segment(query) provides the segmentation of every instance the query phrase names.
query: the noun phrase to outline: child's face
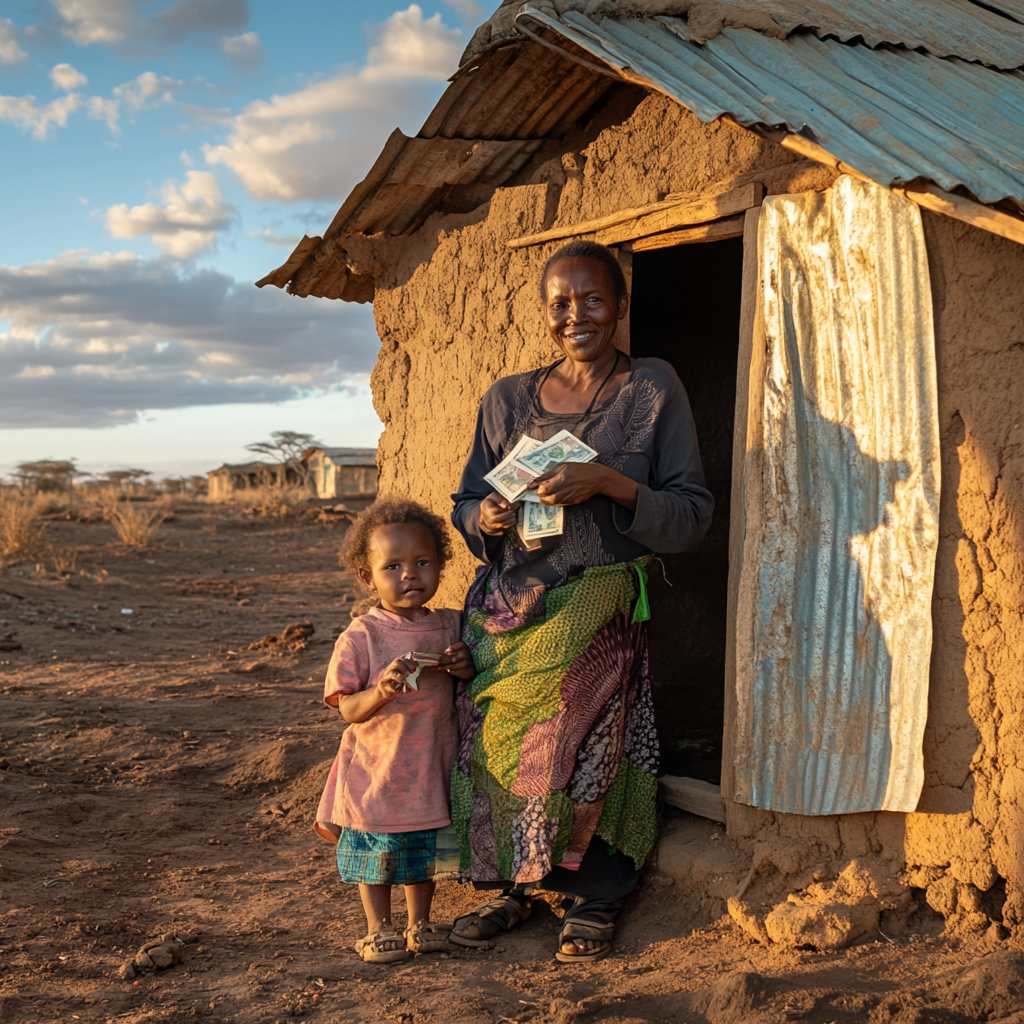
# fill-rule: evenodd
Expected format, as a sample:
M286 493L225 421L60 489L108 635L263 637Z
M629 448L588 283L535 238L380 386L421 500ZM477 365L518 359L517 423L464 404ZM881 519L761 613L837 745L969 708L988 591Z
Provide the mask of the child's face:
M402 523L377 528L369 539L369 569L360 569L359 574L365 585L373 584L383 608L397 613L422 607L435 595L439 582L440 564L433 535L419 523Z

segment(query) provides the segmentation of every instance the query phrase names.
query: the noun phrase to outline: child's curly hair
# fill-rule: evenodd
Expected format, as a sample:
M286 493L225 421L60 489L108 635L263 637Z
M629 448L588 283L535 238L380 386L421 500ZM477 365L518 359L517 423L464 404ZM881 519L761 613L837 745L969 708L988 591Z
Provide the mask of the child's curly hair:
M386 496L378 499L359 515L350 527L345 537L339 559L340 566L353 572L369 567L369 542L374 531L379 527L417 522L433 536L441 570L452 556L451 545L447 525L443 519L415 501L395 496Z

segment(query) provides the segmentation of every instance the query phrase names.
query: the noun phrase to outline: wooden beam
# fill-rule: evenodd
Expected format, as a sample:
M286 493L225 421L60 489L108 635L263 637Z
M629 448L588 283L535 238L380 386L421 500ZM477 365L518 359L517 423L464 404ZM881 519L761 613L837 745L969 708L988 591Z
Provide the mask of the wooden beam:
M725 823L725 806L722 799L721 787L696 779L666 775L659 778L661 799L666 803L700 816Z
M948 193L934 185L927 184L905 189L896 187L892 190L923 208L964 222L1020 244L1024 244L1024 220L952 193Z
M745 808L734 802L736 739L740 711L737 686L738 659L750 656L749 643L752 624L744 613L741 589L744 562L758 542L757 532L762 488L761 472L763 389L765 345L759 261L758 233L762 211L760 207L745 213L740 320L732 462L726 638L722 784L728 819L736 819L736 831L740 831ZM748 524L753 519L754 534L748 537Z
M764 188L758 183L751 183L718 195L686 200L670 199L642 207L626 209L604 217L554 228L539 233L510 240L506 243L508 248L515 249L561 239L593 235L603 244L610 245L666 230L715 220L741 212L760 203Z
M744 230L744 215L739 215L699 226L656 234L637 239L631 243L632 252L646 251L679 245L706 242L743 236Z
M701 224L737 214L761 204L764 190L760 183L750 183L742 187L719 195L679 204L670 208L646 214L596 232L595 241L607 245L640 238L673 229Z

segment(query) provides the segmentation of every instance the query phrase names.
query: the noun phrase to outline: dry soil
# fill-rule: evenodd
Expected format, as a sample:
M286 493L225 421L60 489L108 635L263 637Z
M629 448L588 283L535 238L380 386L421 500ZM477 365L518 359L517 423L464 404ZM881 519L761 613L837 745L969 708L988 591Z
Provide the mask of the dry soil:
M628 903L611 958L592 965L561 965L553 959L560 909L556 896L541 898L533 921L486 951L451 950L390 966L364 965L350 947L364 927L356 891L337 880L332 848L311 833L311 818L341 725L320 703L321 682L333 640L346 624L357 586L333 565L344 525L248 518L232 507L180 506L149 548L133 550L115 542L110 526L72 521L48 522L50 542L79 552L77 574L63 580L20 564L0 573L0 1022L16 1022L343 1021L484 1024L503 1022L705 1022L948 1022L1004 1018L1024 1007L1024 972L1017 952L940 937L872 941L838 953L762 949L724 919L708 921L705 904L656 871ZM137 949L164 936L177 937L179 961L123 978ZM448 882L439 886L435 919L448 922L474 905L474 893ZM314 634L291 644L258 641L302 620L314 623Z

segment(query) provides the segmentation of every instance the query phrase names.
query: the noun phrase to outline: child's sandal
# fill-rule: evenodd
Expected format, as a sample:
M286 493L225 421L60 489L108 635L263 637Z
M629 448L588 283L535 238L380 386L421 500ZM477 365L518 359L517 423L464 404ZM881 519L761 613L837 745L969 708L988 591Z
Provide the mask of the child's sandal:
M363 962L388 964L407 959L412 955L407 946L405 937L398 934L392 927L368 935L355 943L355 951L361 955ZM384 948L385 943L396 942L400 944L398 948L388 949Z
M425 921L407 928L404 933L408 948L415 953L426 953L443 951L448 948L449 929L443 928L429 921Z

